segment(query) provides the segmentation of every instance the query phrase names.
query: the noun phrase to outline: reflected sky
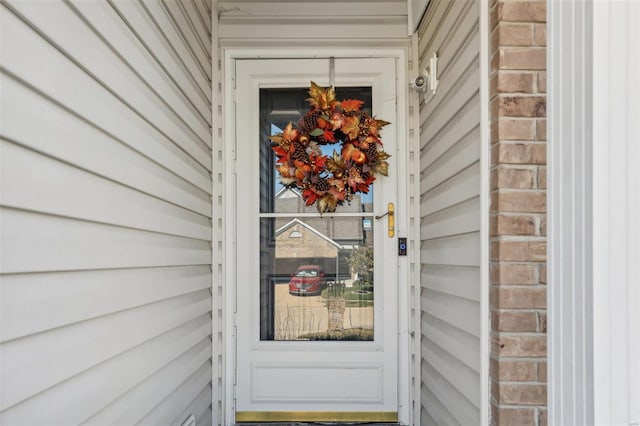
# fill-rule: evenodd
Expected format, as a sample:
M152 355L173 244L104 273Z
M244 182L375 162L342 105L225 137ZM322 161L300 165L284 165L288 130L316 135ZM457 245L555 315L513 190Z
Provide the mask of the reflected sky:
M332 158L334 150L339 152L340 146L337 142L336 144L320 145L320 148L324 155ZM361 193L359 194L363 203L373 203L373 188L371 188L369 193ZM285 187L280 183L279 174L275 173L275 190L274 194L276 194ZM275 125L273 123L271 126L271 136L282 132L284 131ZM275 159L275 153L274 156Z

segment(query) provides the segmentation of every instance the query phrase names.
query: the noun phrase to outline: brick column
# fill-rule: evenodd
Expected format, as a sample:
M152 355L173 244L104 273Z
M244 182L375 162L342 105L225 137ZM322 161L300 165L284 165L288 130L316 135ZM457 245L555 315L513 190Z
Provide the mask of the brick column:
M491 372L492 425L546 425L546 162L546 70L546 5L544 1L513 1L495 0L490 2L490 37L491 65L490 84L491 138L492 144L491 191Z

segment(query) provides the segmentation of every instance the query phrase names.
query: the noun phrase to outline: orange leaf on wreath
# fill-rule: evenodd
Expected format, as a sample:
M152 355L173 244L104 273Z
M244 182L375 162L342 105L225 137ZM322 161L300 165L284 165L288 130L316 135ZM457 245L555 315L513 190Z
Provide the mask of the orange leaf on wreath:
M365 183L361 184L357 184L356 187L356 188L358 192L367 193L369 192L369 185Z
M298 130L294 128L293 129L293 125L290 121L285 128L283 132L282 136L285 141L293 141L297 139L298 135Z
M386 176L388 176L388 171L389 163L385 161L380 161L380 160L375 164L374 169L374 171L379 174Z
M288 155L288 151L279 146L276 146L272 147L272 149L279 158L278 162L284 159L286 162L286 158Z
M364 103L365 102L361 100L347 99L348 100L343 100L341 103L342 108L344 112L352 112L359 111L361 107Z
M333 127L328 119L326 119L322 117L318 117L317 120L317 127L321 129L326 129L331 128Z
M302 195L306 202L306 205L309 206L316 202L318 195L313 191L309 189L308 189L304 191Z
M391 123L388 122L383 120L373 119L371 119L369 123L369 130L370 134L377 136L379 135L379 129Z
M335 92L333 88L323 88L319 86L314 82L311 82L310 88L308 92L311 97L307 99L311 105L317 109L324 110L329 108L329 107L335 99Z
M323 136L324 140L330 142L335 142L336 140L334 133L330 130L325 130Z
M345 117L344 123L342 128L342 132L350 138L348 139L357 139L360 130L359 127L360 118L356 116L350 117Z
M341 155L343 160L350 160L351 158L352 153L358 149L351 143L345 143L342 149Z
M284 142L282 135L282 133L278 133L269 137L269 138L271 141L280 145L282 145Z
M320 156L316 158L314 162L316 169L320 169L325 167L326 161L327 163L328 157L326 156Z

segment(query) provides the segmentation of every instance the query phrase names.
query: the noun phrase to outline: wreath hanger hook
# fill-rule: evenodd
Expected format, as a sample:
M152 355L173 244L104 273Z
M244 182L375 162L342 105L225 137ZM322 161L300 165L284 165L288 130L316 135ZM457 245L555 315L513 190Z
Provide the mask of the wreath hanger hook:
M335 90L334 82L335 84L335 57L330 57L329 60L329 83L331 88Z

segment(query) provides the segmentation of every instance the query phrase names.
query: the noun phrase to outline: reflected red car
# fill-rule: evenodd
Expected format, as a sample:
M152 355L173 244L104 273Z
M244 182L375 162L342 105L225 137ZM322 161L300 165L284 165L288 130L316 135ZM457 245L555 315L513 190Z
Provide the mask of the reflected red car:
M317 265L301 265L291 277L289 284L289 293L293 295L319 295L326 285L325 273L321 267Z

